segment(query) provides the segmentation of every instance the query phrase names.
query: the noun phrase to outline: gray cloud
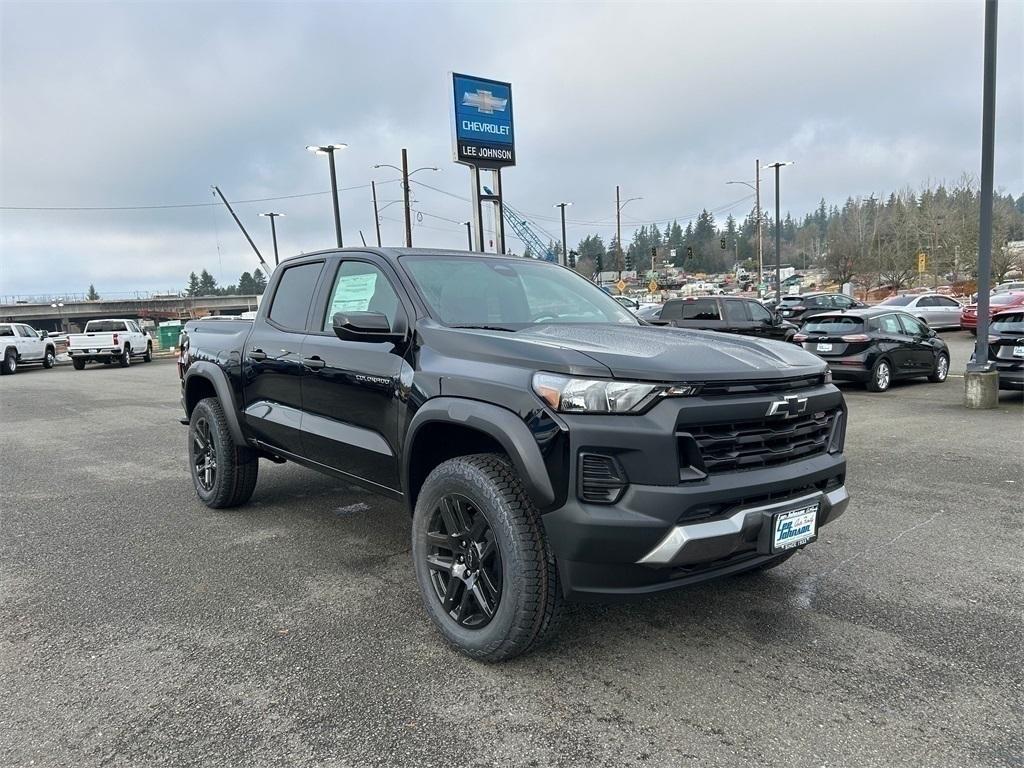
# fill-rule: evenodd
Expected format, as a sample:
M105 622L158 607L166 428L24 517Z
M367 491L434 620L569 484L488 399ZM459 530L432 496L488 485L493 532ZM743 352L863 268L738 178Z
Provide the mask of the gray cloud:
M668 219L739 200L745 191L724 181L752 178L754 157L797 161L783 172L784 207L800 215L824 197L829 201L974 173L980 168L981 3L715 4L4 4L0 9L0 201L7 206L117 205L212 201L208 185L218 182L234 200L327 190L327 162L302 150L307 142L346 141L351 146L338 160L343 187L395 178L372 164L399 161L399 148L408 146L413 164L441 166L416 178L461 197L468 193L467 171L451 163L447 71L467 71L514 82L519 166L504 173L507 200L555 234L553 202L572 199L571 222L572 241L594 230L610 237L615 183L643 199L625 209L629 223ZM255 262L223 209L195 208L128 212L0 212L0 294L84 290L91 281L102 291L178 288L189 270L208 267L225 283ZM1020 3L1002 4L996 185L1018 194L1024 190L1022 88L1024 15ZM238 207L266 252L270 235L258 212L272 207L289 215L280 224L284 253L327 246L333 241L328 197L318 196ZM414 230L417 245L462 246L467 203L416 185L417 208L427 214ZM374 238L369 189L345 191L342 202L347 244ZM384 240L395 245L401 236L400 205L385 211ZM393 181L378 190L384 202L401 194ZM741 217L752 205L744 199L731 210Z

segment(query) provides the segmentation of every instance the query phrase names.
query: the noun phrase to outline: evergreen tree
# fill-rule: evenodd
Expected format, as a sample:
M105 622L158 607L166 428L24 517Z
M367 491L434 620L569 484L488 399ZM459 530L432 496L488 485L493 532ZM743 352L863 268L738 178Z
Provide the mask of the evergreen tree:
M91 284L90 283L86 299L90 301L95 301L101 299L95 288L94 284Z
M241 295L252 295L256 293L255 284L253 275L246 271L241 274L238 283L238 290Z
M216 295L217 285L215 278L204 268L199 276L198 285L198 294L192 295L209 296Z
M190 273L186 290L186 295L192 297L200 295L200 280L194 271Z
M262 295L267 286L267 279L259 268L257 268L253 271L252 275L254 287L254 293L257 295Z

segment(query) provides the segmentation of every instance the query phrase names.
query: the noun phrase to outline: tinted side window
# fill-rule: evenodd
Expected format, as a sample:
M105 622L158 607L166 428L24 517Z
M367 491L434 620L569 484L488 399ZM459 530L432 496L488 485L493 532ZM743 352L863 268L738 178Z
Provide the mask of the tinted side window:
M840 295L831 296L833 306L845 309L853 306L853 300L846 296Z
M751 319L756 323L763 323L770 322L772 318L772 313L770 312L755 301L747 301L747 310L750 314Z
M903 326L907 335L916 336L926 335L926 329L917 319L909 316L901 315L899 319Z
M23 337L30 338L36 338L36 335L28 326L20 325L18 327L19 335Z
M883 333L892 334L903 334L902 328L896 315L891 314L889 315L885 315L877 319L878 327Z
M947 297L943 297L933 297L933 305L943 307L959 307L960 305L955 301Z
M683 319L683 302L679 300L670 300L663 305L659 319L664 320L679 320Z
M340 312L377 312L385 315L391 328L395 328L395 321L400 306L397 294L381 270L371 263L358 261L345 261L340 264L322 325L321 330L328 332L332 330L334 314Z
M710 299L699 299L692 301L685 301L683 304L683 319L712 321L720 319L717 300L708 298Z
M920 298L917 303L917 307L927 307L936 306L936 302L933 297L926 296Z
M275 293L268 317L272 321L283 328L291 330L305 330L306 319L316 285L324 262L315 262L285 269Z
M740 301L724 301L724 306L726 318L730 323L744 323L749 322L744 306L744 302Z

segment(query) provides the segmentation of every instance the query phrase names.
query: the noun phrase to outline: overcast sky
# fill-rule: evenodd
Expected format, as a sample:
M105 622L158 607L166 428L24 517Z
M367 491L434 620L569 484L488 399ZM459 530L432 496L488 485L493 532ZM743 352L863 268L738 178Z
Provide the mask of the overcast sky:
M615 184L635 200L624 209L624 240L638 222L685 220L706 206L720 219L750 210L746 188L725 181L753 180L755 159L796 161L783 171L783 208L800 216L818 203L979 174L983 2L617 4L267 3L1 3L0 13L0 206L131 206L212 202L211 183L235 201L329 190L327 160L304 151L306 143L347 142L338 163L345 244L375 241L369 181L376 178L382 207L402 194L392 171L371 166L400 162L400 148L408 147L412 167L438 165L413 177L451 195L415 185L415 245L464 248L469 170L452 162L448 73L454 70L513 82L518 164L503 173L506 201L557 238L556 202L570 199L570 244L589 233L613 234ZM224 284L257 263L222 206L131 211L0 211L0 295L82 292L93 282L101 293L182 288L190 271L207 268ZM995 186L1016 195L1024 192L1023 58L1024 3L1001 3ZM329 195L238 205L238 212L266 255L272 251L265 210L283 211L278 234L283 256L334 245ZM384 244L401 244L401 204L383 211ZM773 184L762 179L763 207L772 204Z

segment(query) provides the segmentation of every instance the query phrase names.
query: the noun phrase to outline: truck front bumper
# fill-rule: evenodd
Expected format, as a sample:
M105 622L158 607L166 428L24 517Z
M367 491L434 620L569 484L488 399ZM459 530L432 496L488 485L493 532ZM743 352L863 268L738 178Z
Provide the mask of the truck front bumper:
M845 484L845 460L841 454L824 454L789 464L782 473L777 467L711 476L697 483L672 486L631 485L616 505L594 505L570 496L565 505L542 516L547 535L558 560L564 595L574 600L637 596L680 587L752 569L776 559L784 553L771 550L768 533L776 512L818 501L816 531L844 514L850 500Z

